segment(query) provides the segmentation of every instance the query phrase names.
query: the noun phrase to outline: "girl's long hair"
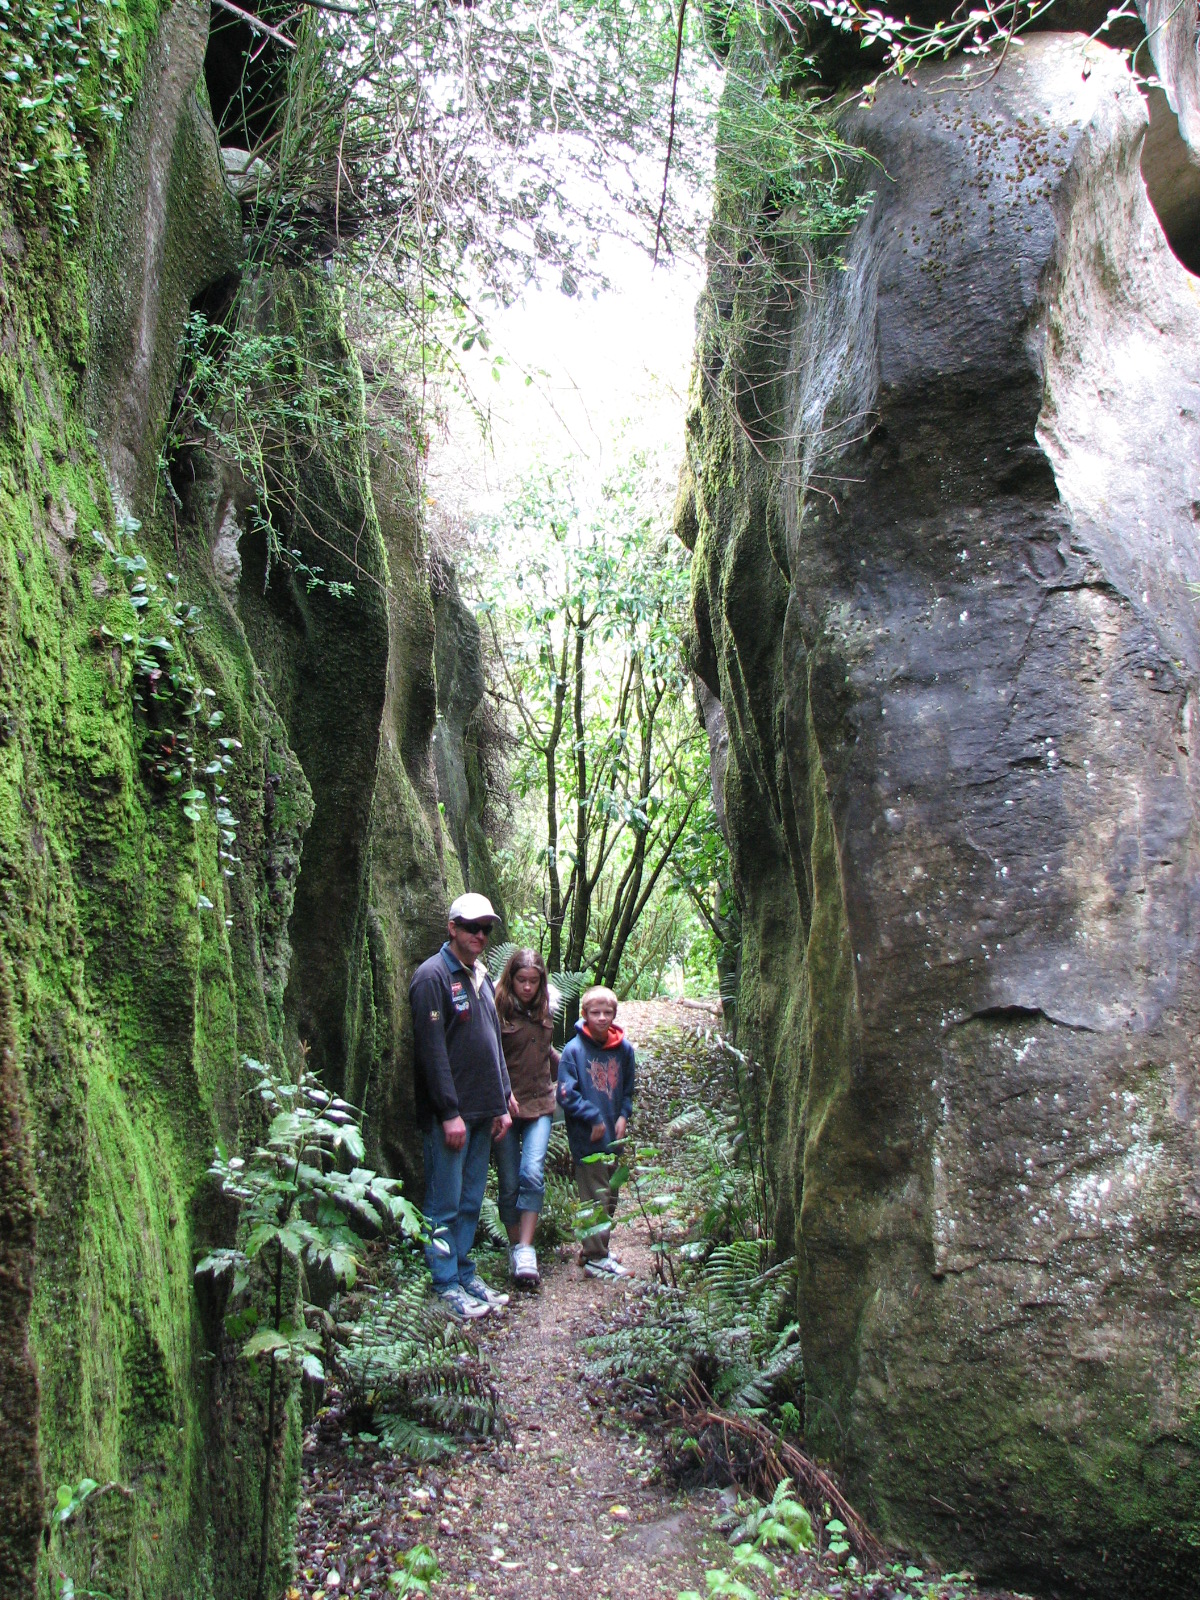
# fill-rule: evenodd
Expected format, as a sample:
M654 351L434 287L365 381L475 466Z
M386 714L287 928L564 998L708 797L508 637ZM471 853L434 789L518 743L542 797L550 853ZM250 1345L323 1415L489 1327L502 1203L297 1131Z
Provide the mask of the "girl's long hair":
M547 971L544 960L540 953L528 948L517 948L509 955L495 987L495 998L497 1009L502 1019L510 1020L515 1010L520 1009L542 1022L549 1021L551 1012ZM539 975L539 986L528 1008L520 1006L512 987L512 981L516 973L524 969L536 970Z

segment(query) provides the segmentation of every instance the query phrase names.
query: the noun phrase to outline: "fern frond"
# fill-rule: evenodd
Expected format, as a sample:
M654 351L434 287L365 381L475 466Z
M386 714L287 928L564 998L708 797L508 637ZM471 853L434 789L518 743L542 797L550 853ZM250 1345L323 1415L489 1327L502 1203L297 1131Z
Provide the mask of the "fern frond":
M412 1460L428 1463L444 1460L454 1454L457 1448L453 1439L447 1434L435 1432L405 1417L393 1414L375 1417L373 1426L376 1436L385 1447Z

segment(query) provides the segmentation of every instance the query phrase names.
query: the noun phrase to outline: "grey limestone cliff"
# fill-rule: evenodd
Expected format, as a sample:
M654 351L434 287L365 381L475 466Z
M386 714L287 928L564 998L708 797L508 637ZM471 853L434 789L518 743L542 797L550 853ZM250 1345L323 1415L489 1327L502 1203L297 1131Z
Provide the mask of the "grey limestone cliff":
M1139 166L1147 111L1119 56L1074 35L1032 36L969 86L932 66L845 115L844 132L875 159L859 176L875 197L841 253L780 319L750 416L721 369L719 269L703 313L681 529L695 544L696 666L723 707L729 738L722 796L743 910L742 1027L771 1072L768 1128L781 1238L798 1249L809 1438L842 1466L885 1533L986 1573L1098 1595L1196 1595L1200 1494L1200 823L1195 756L1200 634L1192 585L1200 581L1200 296L1149 205ZM774 396L776 426L763 434L761 395Z

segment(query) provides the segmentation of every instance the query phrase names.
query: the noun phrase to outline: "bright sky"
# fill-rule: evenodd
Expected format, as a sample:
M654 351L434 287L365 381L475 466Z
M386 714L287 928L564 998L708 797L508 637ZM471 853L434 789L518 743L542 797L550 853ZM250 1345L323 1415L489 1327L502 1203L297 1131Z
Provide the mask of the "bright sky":
M533 288L522 303L489 319L490 351L473 350L466 358L479 403L490 409L491 437L486 440L462 398L448 394L446 435L433 441L427 484L436 514L467 523L482 512L497 510L539 459L549 465L573 464L581 482L599 482L616 463L623 430L639 447L662 448L675 460L682 459L684 418L694 336L694 310L704 280L698 262L668 261L653 269L648 259L631 246L607 244L605 268L613 289L568 297L555 288ZM492 378L491 363L497 354L505 358L498 382Z

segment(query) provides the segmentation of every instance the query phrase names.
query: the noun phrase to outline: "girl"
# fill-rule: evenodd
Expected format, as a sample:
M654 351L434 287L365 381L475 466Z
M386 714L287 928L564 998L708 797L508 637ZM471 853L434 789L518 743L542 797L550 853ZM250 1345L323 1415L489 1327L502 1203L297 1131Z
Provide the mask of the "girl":
M508 957L494 994L501 1022L504 1054L517 1107L509 1134L493 1147L497 1163L500 1215L510 1238L510 1273L516 1284L534 1288L540 1282L533 1239L544 1196L544 1167L554 1110L559 1053L552 1045L553 1024L546 967L540 954L530 949L517 949Z

